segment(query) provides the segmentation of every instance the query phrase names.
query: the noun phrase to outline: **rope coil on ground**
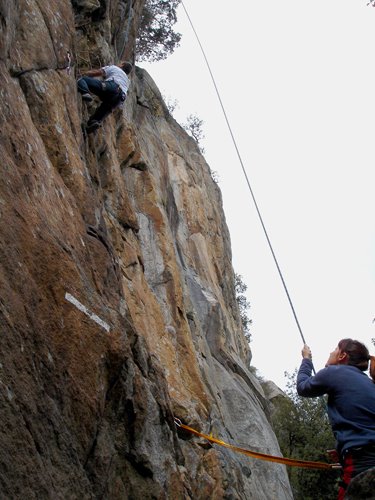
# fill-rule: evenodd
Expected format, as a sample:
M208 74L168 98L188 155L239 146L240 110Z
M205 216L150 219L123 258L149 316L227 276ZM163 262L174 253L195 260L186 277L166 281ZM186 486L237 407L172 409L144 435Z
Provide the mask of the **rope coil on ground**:
M175 425L180 428L196 436L201 437L213 443L246 455L256 459L288 465L288 466L301 467L311 469L330 470L337 469L341 469L341 465L336 463L332 464L321 462L310 461L286 458L256 452L230 444L218 439L200 432L184 424L177 418L175 418Z

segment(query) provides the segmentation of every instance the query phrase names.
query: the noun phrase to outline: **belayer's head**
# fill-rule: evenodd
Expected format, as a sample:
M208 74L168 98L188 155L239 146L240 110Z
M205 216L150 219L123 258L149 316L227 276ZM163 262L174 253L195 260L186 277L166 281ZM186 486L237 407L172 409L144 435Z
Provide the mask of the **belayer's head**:
M133 66L130 62L126 61L124 61L120 63L119 66L127 75L129 75L133 67Z
M375 356L370 356L369 351L365 345L358 341L347 338L339 341L338 345L335 350L330 353L326 366L333 365L339 365L341 364L354 366L362 371L366 371L369 367L369 360L370 362L370 375L375 382Z

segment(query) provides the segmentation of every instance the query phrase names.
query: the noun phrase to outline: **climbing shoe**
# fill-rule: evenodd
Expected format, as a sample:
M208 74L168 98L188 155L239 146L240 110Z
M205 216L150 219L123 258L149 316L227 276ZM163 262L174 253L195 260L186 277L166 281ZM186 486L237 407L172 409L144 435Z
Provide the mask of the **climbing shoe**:
M82 99L87 102L92 102L93 100L93 98L90 93L84 93L86 94L82 94Z
M90 123L89 121L86 127L86 132L89 134L97 130L101 125L101 123L97 121L91 121Z

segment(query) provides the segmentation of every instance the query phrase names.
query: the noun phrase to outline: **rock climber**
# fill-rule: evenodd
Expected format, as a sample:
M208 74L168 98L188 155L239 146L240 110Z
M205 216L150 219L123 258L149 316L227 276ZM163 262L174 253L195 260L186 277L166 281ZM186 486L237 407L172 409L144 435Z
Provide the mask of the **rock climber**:
M93 132L99 128L102 122L111 112L125 101L130 83L129 75L132 69L132 63L125 61L117 65L111 65L100 68L87 71L77 82L78 90L81 94L84 101L89 102L93 101L92 93L99 97L101 103L89 119L87 123L86 129L88 133Z
M301 351L303 359L297 377L297 391L300 396L309 397L315 397L328 394L328 414L332 429L336 439L336 447L338 458L342 466L342 472L338 500L344 499L346 489L352 478L369 469L375 467L375 357L370 355L366 346L358 341L350 339L343 339L329 356L325 368L319 371L315 376L311 376L313 366L311 350L306 344ZM369 368L370 378L363 372Z

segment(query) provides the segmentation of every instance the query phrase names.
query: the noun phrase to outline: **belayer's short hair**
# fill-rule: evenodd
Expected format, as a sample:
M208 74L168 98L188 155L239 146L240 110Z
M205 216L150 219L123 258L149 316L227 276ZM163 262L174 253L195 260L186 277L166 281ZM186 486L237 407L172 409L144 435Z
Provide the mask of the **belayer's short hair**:
M133 66L130 62L126 61L123 62L119 64L121 68L127 75L130 74L131 70L132 70Z

